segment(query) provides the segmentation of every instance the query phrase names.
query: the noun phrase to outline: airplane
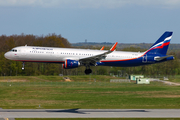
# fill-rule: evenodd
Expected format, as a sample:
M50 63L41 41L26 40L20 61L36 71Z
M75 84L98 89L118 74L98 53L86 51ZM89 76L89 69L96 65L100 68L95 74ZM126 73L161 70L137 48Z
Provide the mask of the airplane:
M86 67L85 72L85 74L88 74L93 73L89 66L108 66L123 67L127 67L145 65L157 63L175 59L172 55L166 55L172 36L172 32L166 31L147 51L143 52L131 52L119 51L115 51L116 45L118 44L117 42L112 46L110 50L104 50L104 46L99 50L85 49L65 48L49 47L27 46L28 45L16 47L9 51L4 54L5 58L10 59L8 60L21 61L23 64L22 68L24 71L24 62L33 62L54 63L58 63L62 64L64 69L69 69L76 68L80 66L84 66Z

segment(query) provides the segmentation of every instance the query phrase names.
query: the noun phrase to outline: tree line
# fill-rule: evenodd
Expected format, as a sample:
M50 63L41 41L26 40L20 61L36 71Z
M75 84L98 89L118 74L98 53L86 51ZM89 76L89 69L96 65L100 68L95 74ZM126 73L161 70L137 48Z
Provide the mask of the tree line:
M40 74L47 75L51 75L60 73L61 67L59 67L60 65L41 63L34 63L26 62L25 65L25 69L27 70L22 70L22 62L20 62L8 60L4 57L4 53L10 50L14 47L18 46L22 46L26 45L31 46L39 46L50 47L54 47L71 48L71 45L67 39L62 37L61 35L51 34L50 34L46 36L42 36L26 35L22 34L20 35L13 35L9 36L3 35L0 36L0 70L1 76L8 75L42 75Z
M26 62L25 65L25 70L22 70L22 62L8 60L4 57L4 53L12 49L13 47L20 46L28 45L29 46L36 46L53 47L70 48L72 47L68 40L60 35L52 34L50 34L46 36L42 36L26 35L22 34L20 35L13 35L9 36L3 35L0 36L0 72L1 76L6 76L27 75L57 75L61 74L66 75L84 75L84 73L85 67L80 67L73 69L69 69L67 70L63 69L61 64L45 63L36 63ZM179 52L177 51L171 51L167 54L174 55L176 60L161 63L144 66L134 67L107 67L103 66L91 67L93 71L93 74L100 75L107 75L112 74L116 75L133 74L156 75L154 76L163 75L179 75L180 73L179 59L175 56L179 56ZM144 49L132 47L122 48L123 51L134 51L136 52L141 51L145 51ZM94 46L88 46L88 49L100 49L100 45L99 47L92 45ZM78 46L78 48L87 48L84 46ZM108 49L112 46L107 46L104 48Z

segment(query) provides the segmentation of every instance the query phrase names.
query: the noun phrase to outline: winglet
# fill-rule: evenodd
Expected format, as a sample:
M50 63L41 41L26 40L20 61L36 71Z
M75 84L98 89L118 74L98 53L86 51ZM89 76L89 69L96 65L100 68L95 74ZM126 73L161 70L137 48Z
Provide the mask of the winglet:
M104 45L103 47L99 50L104 50Z
M110 51L114 51L118 43L117 41L111 48Z

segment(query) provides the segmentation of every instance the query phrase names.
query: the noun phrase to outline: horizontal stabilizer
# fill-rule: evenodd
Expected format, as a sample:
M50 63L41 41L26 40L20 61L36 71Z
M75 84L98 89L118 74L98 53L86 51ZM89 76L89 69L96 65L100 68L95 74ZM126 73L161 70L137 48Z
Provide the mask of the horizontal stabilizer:
M154 60L159 61L163 60L170 57L173 57L173 55L168 55L170 56L166 56L162 57L158 56L154 57Z

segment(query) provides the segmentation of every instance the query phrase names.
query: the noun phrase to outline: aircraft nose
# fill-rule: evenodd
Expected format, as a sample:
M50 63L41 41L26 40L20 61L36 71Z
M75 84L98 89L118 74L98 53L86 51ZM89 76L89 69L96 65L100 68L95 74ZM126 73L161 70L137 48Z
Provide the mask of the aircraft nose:
M8 59L10 58L10 55L7 51L4 55L5 58Z

